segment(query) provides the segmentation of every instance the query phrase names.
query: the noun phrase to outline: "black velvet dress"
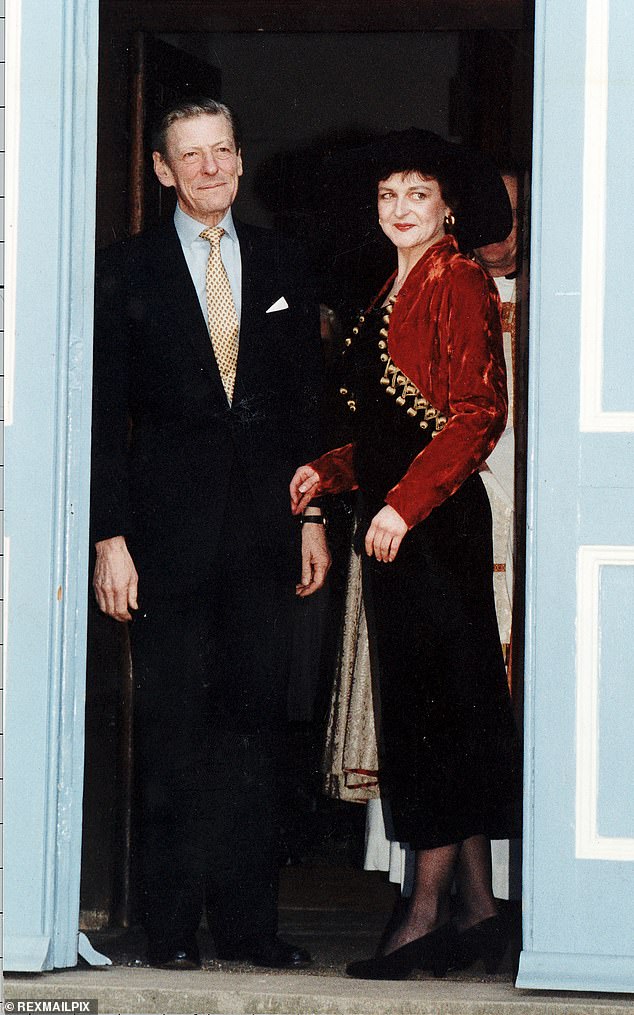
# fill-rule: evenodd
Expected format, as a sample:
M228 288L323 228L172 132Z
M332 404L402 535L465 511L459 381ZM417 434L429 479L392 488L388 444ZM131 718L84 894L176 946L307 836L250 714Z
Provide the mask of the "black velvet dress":
M379 719L382 792L390 801L395 837L419 850L458 842L478 833L497 839L517 834L521 786L519 746L498 633L493 594L492 524L488 498L480 477L476 472L450 497L408 532L393 563L382 563L364 554L364 591L370 636L375 645L379 672ZM389 491L445 421L409 391L388 357L384 335L385 309L379 308L368 314L345 357L343 393L354 418L354 465L362 501L361 541Z

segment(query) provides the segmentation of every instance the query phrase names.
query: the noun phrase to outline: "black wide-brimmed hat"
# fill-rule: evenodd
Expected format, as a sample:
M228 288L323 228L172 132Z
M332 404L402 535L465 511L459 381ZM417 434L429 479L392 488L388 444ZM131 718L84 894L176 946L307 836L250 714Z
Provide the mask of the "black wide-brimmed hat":
M259 167L255 177L255 193L281 228L295 236L308 248L314 271L319 278L321 301L336 309L343 319L355 314L370 301L394 268L394 248L377 223L377 181L393 172L417 169L439 176L458 197L455 234L463 252L506 238L512 229L512 215L507 192L497 168L486 155L450 142L430 131L412 128L372 137L359 131L321 136L304 148L279 152Z
M394 173L413 171L435 178L444 184L444 195L455 214L456 222L453 231L462 249L469 250L506 239L512 228L512 212L506 188L499 171L490 158L481 152L447 140L432 131L416 128L389 132L366 144L337 153L334 159L341 159L340 165L353 178L368 203L376 202L376 184Z

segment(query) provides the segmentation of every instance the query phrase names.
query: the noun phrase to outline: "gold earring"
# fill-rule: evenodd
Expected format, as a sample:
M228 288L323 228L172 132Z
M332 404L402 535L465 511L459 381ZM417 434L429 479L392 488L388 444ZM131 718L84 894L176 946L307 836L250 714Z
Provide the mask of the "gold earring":
M446 231L450 232L454 228L456 221L454 214L450 210L445 216L444 220L444 224Z

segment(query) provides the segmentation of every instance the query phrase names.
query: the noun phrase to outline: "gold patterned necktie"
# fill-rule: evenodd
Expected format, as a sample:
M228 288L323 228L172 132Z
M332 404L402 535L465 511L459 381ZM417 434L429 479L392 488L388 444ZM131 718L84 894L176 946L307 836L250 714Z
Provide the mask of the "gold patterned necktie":
M209 332L214 353L228 400L231 405L234 390L238 352L238 340L239 324L230 285L220 252L220 240L225 230L217 225L201 231L200 236L211 244L206 271L206 292Z

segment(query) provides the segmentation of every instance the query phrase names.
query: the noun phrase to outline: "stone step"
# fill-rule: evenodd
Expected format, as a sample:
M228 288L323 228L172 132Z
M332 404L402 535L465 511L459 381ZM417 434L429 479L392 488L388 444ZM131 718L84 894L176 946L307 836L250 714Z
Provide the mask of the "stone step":
M208 970L175 973L144 968L109 967L102 969L76 969L35 976L7 975L5 979L5 999L98 999L100 1015L119 1013L164 1013L224 1015L395 1015L633 1015L632 995L598 995L515 990L512 984L448 978L442 981L427 978L401 982L378 982L358 981L340 976L313 975L306 972L287 973Z

